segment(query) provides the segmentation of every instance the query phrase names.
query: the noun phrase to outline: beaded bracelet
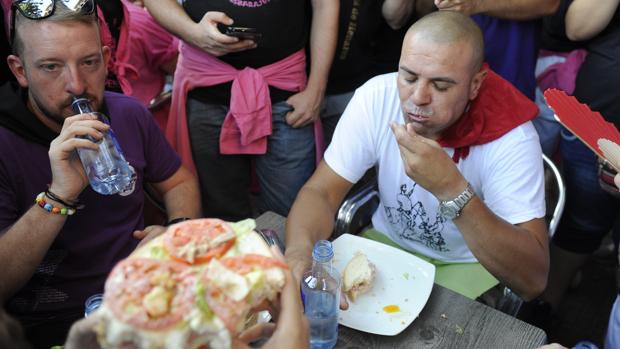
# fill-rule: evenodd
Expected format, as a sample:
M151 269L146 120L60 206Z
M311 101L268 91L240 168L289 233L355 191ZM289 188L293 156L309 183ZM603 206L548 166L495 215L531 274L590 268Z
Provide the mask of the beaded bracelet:
M54 214L67 215L67 216L75 214L76 210L75 208L63 207L56 207L49 203L45 199L45 192L41 192L35 199L35 203L46 211Z

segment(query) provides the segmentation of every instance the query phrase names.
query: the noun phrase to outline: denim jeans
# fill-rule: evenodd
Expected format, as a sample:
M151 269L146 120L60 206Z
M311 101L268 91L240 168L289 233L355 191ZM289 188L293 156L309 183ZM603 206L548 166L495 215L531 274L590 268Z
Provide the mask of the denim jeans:
M349 92L347 93L330 95L326 95L320 112L326 147L330 143L337 124L341 116L353 95L355 92Z
M620 218L618 216L620 205L620 201L601 189L598 179L598 165L596 155L566 130L561 130L560 151L562 159L563 177L566 183L567 199L565 209L558 230L553 238L554 244L566 250L577 253L589 254L598 248L604 236L613 228L617 244L617 236Z
M536 103L539 108L539 114L532 122L536 129L539 136L541 146L544 154L552 158L558 147L562 127L560 123L554 119L554 112L549 108L544 99L543 93L538 86L536 89Z
M222 125L229 108L226 106L206 103L188 97L187 106L187 117L193 156L200 182L202 203L205 216L234 221L253 216L249 190L253 171L252 160L255 165L255 172L260 188L257 205L258 212L271 211L286 216L299 190L315 169L315 149L313 125L293 129L286 123L285 116L292 109L286 102L272 104L272 133L268 139L267 153L263 155L220 155L219 141Z

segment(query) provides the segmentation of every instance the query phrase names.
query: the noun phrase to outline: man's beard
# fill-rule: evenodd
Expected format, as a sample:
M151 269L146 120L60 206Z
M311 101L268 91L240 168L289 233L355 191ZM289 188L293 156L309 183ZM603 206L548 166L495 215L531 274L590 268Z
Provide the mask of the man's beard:
M61 126L64 124L64 120L68 117L77 114L72 112L71 115L64 116L61 111L71 107L73 101L71 96L67 98L67 99L60 103L58 108L59 112L53 112L47 108L39 101L35 95L32 95L33 100L36 105L35 107L39 109L43 115L53 122ZM95 101L95 98L89 94L86 93L81 96L92 102ZM96 110L94 106L92 107Z

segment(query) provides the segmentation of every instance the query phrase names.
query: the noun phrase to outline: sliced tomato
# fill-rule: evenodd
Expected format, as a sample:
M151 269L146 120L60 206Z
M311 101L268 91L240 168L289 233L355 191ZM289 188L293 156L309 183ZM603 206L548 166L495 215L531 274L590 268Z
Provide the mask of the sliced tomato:
M243 300L239 301L234 300L219 289L215 287L210 287L205 290L205 299L209 307L214 313L224 324L231 334L235 334L240 330L239 325L246 316L250 309L247 303ZM207 285L211 284L207 275L203 280Z
M245 255L229 257L225 258L220 261L224 266L240 274L246 274L256 269L266 269L276 267L283 269L288 269L288 265L284 262L277 259L257 254L245 254Z
M202 264L207 262L214 258L219 258L225 254L235 243L235 234L231 226L222 220L216 219L198 219L184 222L171 226L164 239L164 245L172 259L190 264Z
M162 330L172 327L180 322L185 314L191 310L195 300L196 277L190 267L182 263L161 261L151 259L138 258L122 260L112 271L106 282L104 300L117 319L141 329L154 330Z

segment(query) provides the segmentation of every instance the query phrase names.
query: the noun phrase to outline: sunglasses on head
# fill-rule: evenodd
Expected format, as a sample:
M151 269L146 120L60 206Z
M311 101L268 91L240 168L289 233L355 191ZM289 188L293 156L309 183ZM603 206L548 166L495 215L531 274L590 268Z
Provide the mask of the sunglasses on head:
M10 42L12 46L15 34L15 21L16 9L23 16L31 20L37 20L46 18L50 16L54 13L56 1L54 0L13 0L11 9L12 7ZM61 0L64 6L70 10L76 12L81 12L85 14L91 14L95 11L96 5L94 0Z

